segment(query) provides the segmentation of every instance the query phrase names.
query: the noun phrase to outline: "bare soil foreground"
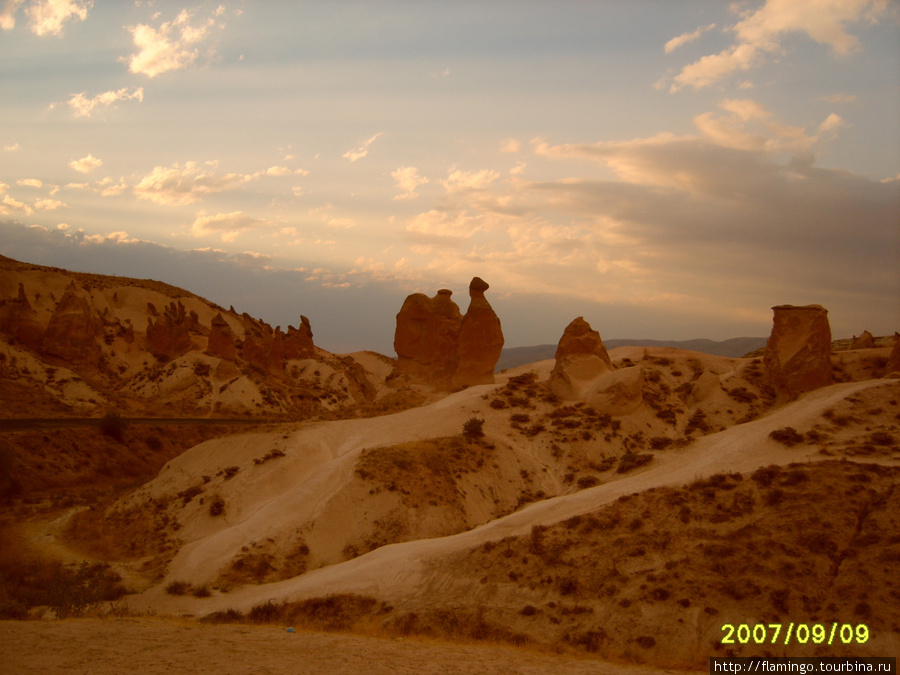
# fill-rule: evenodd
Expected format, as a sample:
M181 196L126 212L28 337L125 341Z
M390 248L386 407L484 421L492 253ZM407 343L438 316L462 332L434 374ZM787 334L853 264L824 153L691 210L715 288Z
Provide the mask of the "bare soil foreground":
M314 674L365 673L369 675L415 673L490 673L494 675L519 673L600 674L622 673L636 675L682 672L611 663L500 646L477 644L451 644L415 639L379 638L330 633L288 632L282 627L238 625L204 625L192 622L143 618L114 619L81 619L54 621L0 621L0 660L4 674L33 673L54 673L103 675L127 671L144 674L190 672L195 673Z

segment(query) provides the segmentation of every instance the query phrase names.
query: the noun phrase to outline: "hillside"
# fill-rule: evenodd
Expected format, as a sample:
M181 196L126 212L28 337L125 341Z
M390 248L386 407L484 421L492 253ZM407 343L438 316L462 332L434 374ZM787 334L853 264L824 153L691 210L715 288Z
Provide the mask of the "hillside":
M697 339L678 341L666 341L643 339L609 339L603 341L607 348L635 346L642 347L666 347L698 352L718 356L737 358L764 347L767 338L741 337L720 341L705 339ZM554 358L557 344L522 347L505 348L497 364L497 370L509 369L535 362Z
M250 315L224 309L187 291L156 281L78 273L0 258L0 417L99 416L110 410L127 416L202 417L256 416L296 419L372 404L385 393L383 383L392 366L390 359L369 353L339 356L315 347L310 322L301 315L297 327L274 328Z
M858 340L835 352L822 308L781 306L765 353L731 358L672 347L606 347L580 316L562 334L559 360L542 360L500 372L489 382L445 392L393 378L394 362L377 354L334 355L315 347L307 320L286 332L158 282L78 274L3 260L0 281L0 365L6 418L43 416L62 422L114 412L153 419L118 426L39 428L0 435L0 486L4 500L0 538L0 616L74 615L99 601L74 601L61 590L75 582L116 602L117 613L199 617L208 622L239 621L450 640L484 640L659 668L704 668L710 655L753 654L752 645L724 643L723 624L806 623L868 631L863 644L768 644L771 655L884 655L900 648L900 363L897 343Z

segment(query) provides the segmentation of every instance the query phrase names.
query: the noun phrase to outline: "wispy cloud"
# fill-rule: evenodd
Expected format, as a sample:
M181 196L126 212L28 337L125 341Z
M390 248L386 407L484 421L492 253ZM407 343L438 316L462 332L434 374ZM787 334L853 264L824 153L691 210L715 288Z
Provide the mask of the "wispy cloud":
M157 166L134 187L134 192L139 198L146 199L165 205L186 205L197 201L207 195L234 189L245 181L245 175L236 173L220 174L215 173L216 162L199 163L190 161L182 165L176 164L171 167Z
M69 166L76 171L85 174L103 165L102 160L93 156L92 154L89 154L81 159L69 161Z
M845 31L845 25L865 20L876 21L887 12L888 0L821 0L806 2L785 2L781 0L767 0L766 4L755 11L745 11L738 23L727 29L737 37L732 45L716 54L710 54L684 67L675 78L670 90L674 92L688 86L696 90L712 85L737 72L746 72L764 62L767 54L778 53L782 50L781 41L787 34L802 33L818 43L828 45L836 55L846 55L858 48L859 40Z
M359 147L350 150L343 154L342 157L347 159L351 162L355 162L360 159L365 158L368 154L369 148L373 142L383 135L384 132L378 132L370 138L362 143Z
M196 236L218 235L224 242L233 242L241 233L251 230L274 227L275 223L266 219L252 217L240 211L210 215L201 210L197 215L190 230Z
M84 92L74 94L67 102L74 112L77 117L89 117L97 106L108 106L113 104L118 101L125 101L132 100L143 101L144 91L142 87L125 87L118 90L104 92L89 99Z
M128 27L138 51L128 59L130 72L146 75L151 78L166 72L183 69L192 65L200 59L203 43L210 37L212 30L216 25L216 19L212 17L195 20L196 11L182 10L173 20L161 23L158 27L144 24ZM211 56L213 50L208 47L207 56Z
M716 24L714 23L701 27L692 32L682 34L671 39L665 44L664 49L665 53L670 53L679 47L696 40L704 33L715 28Z
M276 166L250 174L233 173L217 174L216 169L218 164L215 160L202 163L189 161L182 165L176 164L170 167L157 166L134 187L134 193L140 198L150 200L160 204L179 206L195 202L208 195L236 189L241 184L267 177L281 177L293 175L297 172L286 167Z

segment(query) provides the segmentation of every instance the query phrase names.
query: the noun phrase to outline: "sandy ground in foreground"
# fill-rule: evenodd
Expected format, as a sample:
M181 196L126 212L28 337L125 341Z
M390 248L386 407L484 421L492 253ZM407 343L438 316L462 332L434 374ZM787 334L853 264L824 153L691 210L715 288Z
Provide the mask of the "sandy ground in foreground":
M135 673L205 673L304 674L365 673L369 675L415 673L490 673L494 675L559 673L567 675L624 673L638 675L679 672L631 666L492 645L440 643L415 639L397 639L299 631L293 634L278 626L211 625L146 618L90 619L56 621L0 622L0 669L4 674L33 673L55 673L103 675L128 671Z

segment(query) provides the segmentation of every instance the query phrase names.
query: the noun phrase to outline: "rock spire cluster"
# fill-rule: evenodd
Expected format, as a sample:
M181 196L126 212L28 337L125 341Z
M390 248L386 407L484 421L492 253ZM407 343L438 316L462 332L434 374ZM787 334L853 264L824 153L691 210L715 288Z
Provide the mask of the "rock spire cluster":
M452 291L441 288L433 298L419 292L406 298L397 317L394 345L398 358L394 376L403 376L414 382L431 385L439 389L455 389L477 384L494 383L493 373L504 343L500 321L484 294L490 286L480 278L475 276L469 286L470 303L466 313L462 315L457 304L451 299Z

